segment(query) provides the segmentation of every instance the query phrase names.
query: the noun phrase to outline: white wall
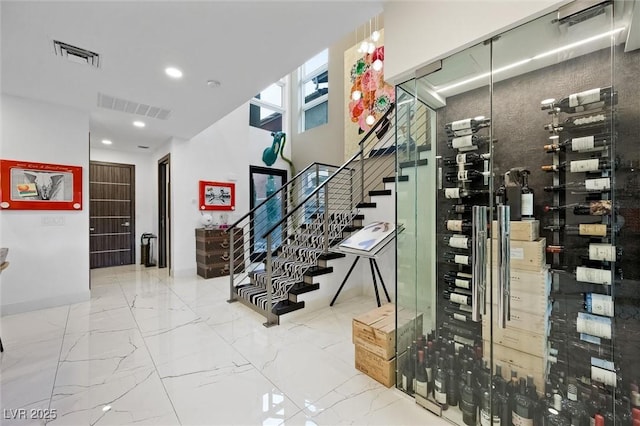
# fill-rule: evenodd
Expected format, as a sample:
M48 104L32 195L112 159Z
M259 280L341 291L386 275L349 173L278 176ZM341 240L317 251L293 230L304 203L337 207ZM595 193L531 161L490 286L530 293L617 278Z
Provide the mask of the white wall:
M152 170L152 159L149 153L136 153L112 150L108 149L90 149L90 161L96 161L135 165L135 212L136 264L140 263L140 256L139 243L141 234L147 232L157 232L157 226L154 227L154 216L156 217L155 222L157 222L157 183Z
M384 5L385 33L385 79L394 85L412 78L416 69L490 37L510 28L551 11L570 0L427 0L425 1L387 1Z
M83 166L83 209L79 211L47 211L3 210L0 215L0 246L9 248L8 260L11 264L2 274L0 288L2 315L77 302L89 299L89 214L88 210L89 118L87 113L58 105L47 104L2 94L2 121L0 158L6 159L79 166Z

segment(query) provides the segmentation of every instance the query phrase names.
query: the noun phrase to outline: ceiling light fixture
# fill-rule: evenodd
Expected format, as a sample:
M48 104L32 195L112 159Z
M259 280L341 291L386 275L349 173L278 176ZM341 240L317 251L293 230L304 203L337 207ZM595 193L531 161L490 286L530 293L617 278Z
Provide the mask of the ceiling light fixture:
M107 139L103 139L101 142L106 145L111 145L112 143L112 141Z
M165 73L170 77L176 79L178 79L182 77L183 75L182 71L180 69L173 67L169 67L165 69Z
M133 125L139 128L142 128L146 126L146 124L144 122L140 121L135 121L134 120Z
M221 82L217 80L211 79L209 80L207 80L207 85L211 88L216 88L220 86L221 86Z
M530 58L524 59L497 69L493 70L493 72L487 72L471 78L437 89L436 93L444 92L463 85L491 76L525 64L529 62L581 46L600 39L615 35L626 28L622 27L609 31L572 43L560 47L534 56Z

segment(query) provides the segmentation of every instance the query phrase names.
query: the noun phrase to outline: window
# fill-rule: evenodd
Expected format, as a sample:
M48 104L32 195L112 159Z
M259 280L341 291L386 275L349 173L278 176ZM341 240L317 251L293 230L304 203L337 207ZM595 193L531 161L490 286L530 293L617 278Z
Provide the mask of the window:
M301 100L301 132L328 123L328 48L321 52L309 60L300 68Z
M249 121L251 126L273 132L282 130L283 125L282 118L285 111L283 99L284 89L285 84L282 80L269 86L254 97L250 102L250 114Z

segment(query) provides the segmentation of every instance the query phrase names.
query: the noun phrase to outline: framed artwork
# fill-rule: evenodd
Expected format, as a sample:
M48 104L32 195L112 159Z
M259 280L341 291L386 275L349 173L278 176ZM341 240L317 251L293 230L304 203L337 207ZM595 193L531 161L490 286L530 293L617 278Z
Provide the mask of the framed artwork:
M0 160L0 209L10 210L82 210L82 167L11 160Z
M200 181L199 184L199 202L200 210L235 210L235 183Z

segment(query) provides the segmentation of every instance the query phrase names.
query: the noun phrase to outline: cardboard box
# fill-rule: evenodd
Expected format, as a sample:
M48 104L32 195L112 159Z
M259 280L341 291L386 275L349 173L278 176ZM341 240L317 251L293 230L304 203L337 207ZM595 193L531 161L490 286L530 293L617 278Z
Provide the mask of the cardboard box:
M530 221L510 221L510 239L513 241L536 241L539 237L539 228L540 222L537 220ZM497 238L497 229L498 231L497 221L492 221L492 238Z
M511 370L517 371L519 377L533 376L538 394L542 395L544 391L546 372L547 374L547 362L546 357L538 357L497 344L493 344L493 363L502 365L502 375L505 380L510 380L511 374ZM484 361L490 361L491 345L489 341L485 340L483 344Z
M483 338L488 339L490 335L494 343L520 351L541 358L545 357L548 351L548 343L546 330L530 331L514 328L508 321L506 328L499 328L495 322L491 331L489 318L485 316L482 321L483 331Z
M540 271L545 267L546 261L546 238L540 238L534 241L510 241L510 268L515 269L534 271ZM487 242L492 248L492 256L487 257L493 259L493 266L497 266L498 262L498 246L495 239L488 239Z
M385 359L367 350L363 347L357 344L355 346L355 368L387 387L395 386L396 380L396 359L395 357L390 360Z
M512 310L522 311L544 316L548 309L549 300L548 296L550 292L552 281L551 275L547 266L543 269L538 271L530 271L511 268L510 273L510 301ZM498 295L497 276L498 272L497 268L493 268L492 284L493 294L493 303L497 305Z
M403 348L411 344L417 333L422 334L423 326L423 319L421 313L416 316L415 310L412 312L408 309L399 308L397 313L399 326L396 332L396 309L395 304L389 303L359 316L353 319L352 326L352 339L353 343L382 358L389 360L395 356L396 350L396 335L398 342L398 347Z

